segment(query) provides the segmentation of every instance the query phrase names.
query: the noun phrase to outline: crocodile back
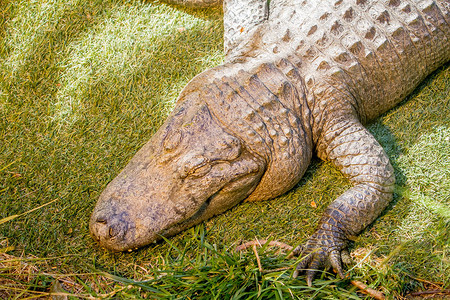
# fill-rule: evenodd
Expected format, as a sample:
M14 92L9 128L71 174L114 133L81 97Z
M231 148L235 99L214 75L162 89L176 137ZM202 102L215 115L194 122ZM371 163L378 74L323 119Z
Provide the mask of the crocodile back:
M342 97L323 92L331 86L334 94L339 93L353 103L362 121L373 119L396 105L408 94L428 75L438 67L450 60L450 1L446 0L437 1L429 0L414 1L408 0L384 0L380 1L362 0L341 0L315 1L273 0L270 4L269 20L249 39L255 42L245 44L237 59L258 62L286 58L294 63L303 77L308 90L315 94L316 101L326 101L321 107L334 105L328 102ZM327 100L316 99L325 94Z

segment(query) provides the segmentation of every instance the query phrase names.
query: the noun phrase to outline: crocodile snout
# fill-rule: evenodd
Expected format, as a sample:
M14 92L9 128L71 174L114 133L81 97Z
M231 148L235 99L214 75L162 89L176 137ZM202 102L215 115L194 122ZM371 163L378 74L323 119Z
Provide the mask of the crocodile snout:
M103 247L115 251L123 251L129 249L127 241L130 237L128 235L132 234L135 227L131 222L126 213L108 215L106 211L100 211L92 215L90 223L90 231L93 238Z

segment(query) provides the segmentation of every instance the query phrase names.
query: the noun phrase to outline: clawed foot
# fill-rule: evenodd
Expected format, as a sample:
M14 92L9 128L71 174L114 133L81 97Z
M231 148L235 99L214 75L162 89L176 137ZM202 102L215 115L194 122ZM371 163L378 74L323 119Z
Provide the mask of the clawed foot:
M342 266L342 262L348 264L352 261L346 247L347 243L345 239L340 238L338 234L321 230L319 230L309 238L305 245L301 245L294 249L293 254L297 256L304 257L297 266L292 277L296 278L300 273L305 272L306 274L306 281L309 287L311 286L315 274L321 269L326 269L333 268L341 278L345 278L344 272Z

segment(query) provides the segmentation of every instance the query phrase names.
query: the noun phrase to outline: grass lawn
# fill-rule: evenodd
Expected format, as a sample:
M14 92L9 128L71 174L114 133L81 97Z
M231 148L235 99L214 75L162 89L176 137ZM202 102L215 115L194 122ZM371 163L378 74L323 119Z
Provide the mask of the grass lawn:
M257 203L244 203L220 216L168 240L130 253L114 254L99 248L89 236L88 220L100 193L163 122L183 85L200 72L223 61L221 10L194 11L149 1L91 0L1 0L0 8L0 298L12 299L42 297L50 292L75 295L79 298L162 298L166 299L259 298L263 299L300 298L357 299L365 297L348 280L338 281L333 274L325 273L308 289L303 277L293 280L289 268L296 264L275 248L259 248L262 272L258 268L256 256L252 250L237 253L232 250L241 242L260 238L272 239L295 246L306 239L313 231L323 209L350 185L332 165L315 160L295 189L274 200ZM379 219L363 233L351 247L356 264L351 268L350 277L384 293L389 298L403 296L410 292L450 290L450 70L449 64L431 75L405 102L368 126L387 151L396 170L397 190L393 203Z

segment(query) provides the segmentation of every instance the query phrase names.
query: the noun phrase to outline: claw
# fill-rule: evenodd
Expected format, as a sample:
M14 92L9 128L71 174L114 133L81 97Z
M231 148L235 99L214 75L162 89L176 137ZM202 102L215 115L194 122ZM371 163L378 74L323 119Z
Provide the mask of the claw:
M312 282L315 274L316 272L316 270L307 270L306 275L306 281L308 286L310 287L312 286Z
M308 285L308 286L312 286L312 282L316 273L319 269L322 263L322 255L320 254L315 254L313 258L310 264L309 263L309 267L306 271L306 281Z
M294 249L292 253L293 253L293 255L297 256L301 256L302 252L303 254L304 248L302 245L300 245L298 246Z
M341 259L341 255L338 250L333 250L335 251L330 252L329 256L329 260L333 269L337 272L339 276L343 279L345 278L344 273L342 268Z
M293 274L293 278L297 278L300 273L306 269L312 259L312 256L310 255L303 257L303 259L297 264L296 269Z

